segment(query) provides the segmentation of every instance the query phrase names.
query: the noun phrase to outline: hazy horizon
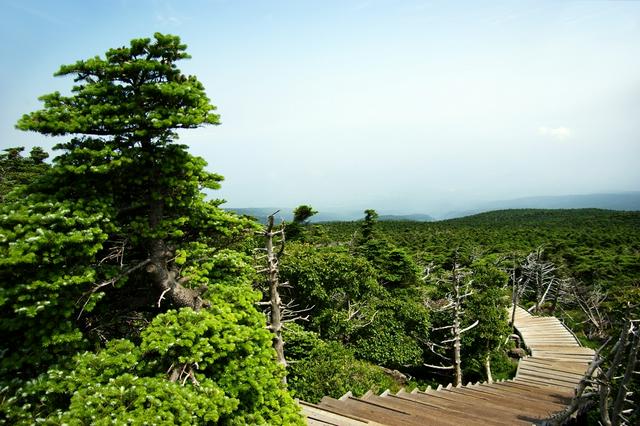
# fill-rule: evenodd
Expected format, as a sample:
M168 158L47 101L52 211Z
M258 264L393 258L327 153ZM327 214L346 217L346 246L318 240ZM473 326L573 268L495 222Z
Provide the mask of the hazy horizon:
M474 203L461 200L451 208L449 204L435 205L432 210L409 210L392 206L386 206L374 203L367 205L343 207L335 206L313 205L312 207L319 212L315 220L324 220L328 217L339 216L339 220L348 220L361 218L365 209L374 208L380 215L403 216L428 215L436 220L440 220L464 216L492 210L517 209L581 209L588 208L635 211L640 210L640 191L626 191L615 193L580 194L568 194L553 196L538 196L496 200L491 200ZM269 214L279 209L279 215L283 217L291 216L294 209L299 205L234 205L227 203L221 207L231 210L270 210Z
M127 44L131 38L150 37L156 31L180 35L193 59L177 64L186 73L198 76L221 115L222 125L181 132L181 141L209 162L209 168L227 178L215 196L226 199L228 206L295 206L307 203L319 209L355 210L372 207L388 212L439 214L479 203L537 196L626 192L640 190L640 119L640 2L560 2L528 1L462 2L390 1L326 2L138 1L91 2L1 1L7 43L0 48L5 65L1 72L0 148L41 145L49 150L56 140L18 131L13 126L21 114L40 108L37 97L57 90L68 93L73 79L51 77L60 65L102 54L109 48Z

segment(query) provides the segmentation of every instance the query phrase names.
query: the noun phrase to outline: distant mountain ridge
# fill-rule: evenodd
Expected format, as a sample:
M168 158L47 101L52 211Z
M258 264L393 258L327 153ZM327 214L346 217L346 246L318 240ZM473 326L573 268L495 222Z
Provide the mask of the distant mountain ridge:
M275 218L277 222L284 220L290 222L293 218L293 208L261 207L255 208L225 208L225 210L232 211L238 214L250 216L255 218L262 223L265 223L268 216L276 212ZM360 211L351 211L341 212L321 211L311 218L311 222L346 221L351 221L363 219L364 215L364 210ZM435 220L432 216L425 214L404 214L400 215L388 214L381 214L378 219L381 221L415 221L422 222Z
M640 211L640 190L631 192L592 194L578 195L529 197L480 203L463 210L455 210L435 218L431 215L422 213L404 214L385 214L383 209L379 210L379 221L416 221L421 222L452 219L491 211L515 209L583 209L588 208L623 211ZM253 217L265 224L267 217L277 211L276 216L277 223L283 220L291 221L293 217L293 207L227 207L226 210ZM366 206L362 209L328 210L318 209L319 213L311 218L311 222L348 221L363 219Z
M287 207L244 207L240 208L232 207L228 207L223 210L232 211L240 215L245 215L253 217L262 223L266 223L268 216L275 213L275 219L276 223L283 221L292 221L293 217L293 208ZM347 221L357 220L364 217L363 211L348 211L342 212L320 211L310 219L311 222Z
M453 211L446 214L439 218L441 220L467 216L490 211L510 209L578 209L591 208L622 211L640 211L640 191L632 192L592 194L575 195L553 196L545 196L529 197L507 200L494 201L481 204L474 208L462 211Z
M401 215L380 215L377 220L384 221L406 221L427 222L436 220L431 216L427 214L405 214Z

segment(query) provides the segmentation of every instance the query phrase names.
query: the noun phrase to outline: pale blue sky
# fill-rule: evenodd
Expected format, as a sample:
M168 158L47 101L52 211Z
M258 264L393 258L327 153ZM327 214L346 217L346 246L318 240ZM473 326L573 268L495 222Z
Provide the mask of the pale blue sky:
M353 209L376 208L384 212L420 212L436 214L480 201L531 196L640 190L640 2L504 1L499 2L353 1L90 1L0 0L2 46L0 76L0 146L52 146L55 140L17 131L13 127L20 114L39 108L38 96L55 90L68 91L72 80L51 77L60 65L103 53L106 49L126 44L131 38L151 36L155 31L177 34L186 43L193 58L180 66L186 72L198 76L222 116L223 125L184 132L181 140L209 162L209 168L227 177L218 196L227 199L230 206L293 206L307 202L320 209Z

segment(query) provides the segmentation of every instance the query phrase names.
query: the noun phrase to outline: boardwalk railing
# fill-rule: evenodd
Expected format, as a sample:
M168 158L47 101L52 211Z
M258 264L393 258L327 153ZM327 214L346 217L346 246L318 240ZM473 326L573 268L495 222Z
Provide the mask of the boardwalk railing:
M361 397L355 397L349 392L338 399L324 397L319 404L300 403L310 425L410 425L527 425L534 424L564 409L571 400L575 390L594 354L594 350L582 347L573 334L556 317L537 317L518 307L514 324L531 352L531 356L520 360L515 379L490 384L486 383L469 384L458 387L449 386L408 392L401 390L395 394L386 391L379 395L369 392Z

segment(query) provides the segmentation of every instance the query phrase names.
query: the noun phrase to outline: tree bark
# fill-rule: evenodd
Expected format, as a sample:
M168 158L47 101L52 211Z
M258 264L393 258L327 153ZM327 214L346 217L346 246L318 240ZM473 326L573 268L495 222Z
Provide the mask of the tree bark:
M176 308L189 307L196 311L202 308L211 306L210 302L204 300L200 297L206 289L191 289L181 285L188 280L180 277L177 269L169 267L170 260L175 256L174 250L168 248L165 241L159 238L154 238L149 242L150 260L146 270L155 286L160 292L158 306L165 296L166 296ZM149 193L149 227L151 232L157 231L160 227L164 214L164 203L162 191L158 188L150 188ZM151 159L153 158L154 150L152 145L142 143Z
M284 231L273 232L274 222L274 218L272 214L268 219L267 228L265 233L266 241L267 263L267 268L270 296L270 322L269 327L274 335L273 344L277 357L277 362L286 368L287 364L284 353L284 343L282 333L282 304L279 292L279 286L278 255L274 250L273 237L280 232L284 236ZM286 374L283 378L283 382L286 383Z
M485 369L485 372L488 384L489 383L493 383L490 361L490 354L487 354L484 365Z
M633 339L630 345L625 372L620 381L617 395L612 410L612 425L616 426L620 424L622 412L623 412L625 399L629 390L628 385L631 380L634 373L635 367L640 346L640 332L636 329L634 331L634 324L630 322L630 333L633 333Z
M626 347L628 339L628 331L631 326L631 322L627 321L622 330L619 338L612 351L614 355L609 368L604 376L600 381L599 402L601 419L603 425L608 426L612 425L609 409L609 399L611 392L612 380L618 366L622 360Z
M513 306L511 316L512 333L517 334L515 323L516 308L519 300L518 294L519 292L519 287L516 280L515 256L514 257L514 262L512 270L512 302Z
M185 278L179 279L177 270L169 268L167 261L173 257L173 251L167 248L163 240L158 239L151 242L152 247L150 261L146 268L146 270L155 286L160 291L159 302L166 296L169 301L176 307L189 307L196 311L212 306L210 302L201 298L206 288L194 289L188 288L181 285L188 280Z
M460 386L462 383L461 358L461 334L460 327L461 305L460 285L455 264L454 266L454 286L455 296L453 332L454 334L454 356L455 378L455 386Z
M536 301L534 311L537 314L539 310L541 302L542 294L542 279L541 274L540 272L536 272Z

